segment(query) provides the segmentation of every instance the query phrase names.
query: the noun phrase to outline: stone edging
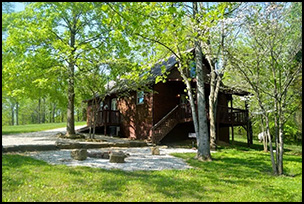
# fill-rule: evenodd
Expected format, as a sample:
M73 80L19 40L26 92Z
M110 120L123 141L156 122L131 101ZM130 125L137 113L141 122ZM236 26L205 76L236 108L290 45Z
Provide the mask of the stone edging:
M44 145L18 145L6 146L2 148L2 152L16 152L37 151L47 151L51 150L68 149L83 149L81 148L88 149L100 148L115 147L142 147L149 146L147 143L139 141L118 142L117 143L111 142L101 142L103 143L97 142L73 142L59 141L61 142L56 141L56 144Z

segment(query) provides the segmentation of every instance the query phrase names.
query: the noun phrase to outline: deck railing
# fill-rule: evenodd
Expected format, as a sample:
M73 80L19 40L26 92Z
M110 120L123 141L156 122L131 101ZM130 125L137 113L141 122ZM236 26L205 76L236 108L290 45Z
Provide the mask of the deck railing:
M248 110L243 109L233 108L226 106L218 105L217 108L217 121L221 123L227 124L231 124L236 125L246 124L248 119ZM178 114L179 112L178 118L181 120L188 119L192 118L192 113L191 109L190 104L180 104L179 107ZM207 116L208 120L210 119L209 114L209 112L207 112Z
M117 110L99 110L97 116L97 125L101 126L106 125L119 125L121 120L120 112Z
M221 123L228 124L237 125L246 124L248 119L248 110L243 109L233 108L225 106L218 105L217 112L217 121Z

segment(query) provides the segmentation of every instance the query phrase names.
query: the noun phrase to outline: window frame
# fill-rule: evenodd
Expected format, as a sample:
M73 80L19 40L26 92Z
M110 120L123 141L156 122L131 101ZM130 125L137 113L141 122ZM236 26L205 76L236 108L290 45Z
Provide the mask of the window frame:
M137 91L136 94L136 103L137 105L141 105L144 104L144 99L145 95L144 91ZM141 102L138 100L142 99Z
M117 102L117 98L111 98L111 109L109 110L115 111L117 111ZM113 108L113 100L115 100L116 101L115 104L115 110Z

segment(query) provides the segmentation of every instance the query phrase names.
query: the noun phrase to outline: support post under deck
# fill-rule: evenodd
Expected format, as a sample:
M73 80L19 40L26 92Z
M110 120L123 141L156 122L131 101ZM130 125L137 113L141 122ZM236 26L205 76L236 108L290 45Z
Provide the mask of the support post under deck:
M234 127L233 126L234 120L232 112L233 110L233 100L231 96L231 126L232 140L232 144L234 141Z

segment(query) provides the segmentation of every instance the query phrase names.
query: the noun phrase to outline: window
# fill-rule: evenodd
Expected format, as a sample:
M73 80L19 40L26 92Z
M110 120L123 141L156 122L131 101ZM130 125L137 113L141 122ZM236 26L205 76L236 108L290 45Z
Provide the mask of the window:
M191 61L190 64L190 77L192 78L196 77L196 65L195 61Z
M140 91L138 92L137 93L137 104L144 104L144 91Z
M104 106L103 102L104 101L100 102L100 110L103 110L103 104Z
M111 110L115 110L113 111L117 110L117 100L118 99L115 98L111 99Z

